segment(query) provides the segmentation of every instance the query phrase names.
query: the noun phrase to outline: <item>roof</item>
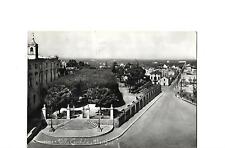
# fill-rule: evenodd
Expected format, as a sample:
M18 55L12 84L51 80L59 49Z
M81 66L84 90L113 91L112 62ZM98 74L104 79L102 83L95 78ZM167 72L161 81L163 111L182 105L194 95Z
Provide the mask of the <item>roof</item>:
M51 61L59 61L58 58L40 58L40 57L37 59L29 59L28 57L28 61L31 62L38 62Z
M164 64L163 67L164 68L166 69L167 67L168 66Z
M157 74L162 75L162 72L161 72L157 70L150 73L151 74Z

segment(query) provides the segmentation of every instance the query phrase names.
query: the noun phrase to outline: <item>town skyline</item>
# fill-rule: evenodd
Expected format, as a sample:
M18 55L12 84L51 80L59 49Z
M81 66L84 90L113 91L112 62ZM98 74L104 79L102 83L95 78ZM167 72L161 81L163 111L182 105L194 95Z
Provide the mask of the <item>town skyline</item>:
M196 32L180 32L182 31L174 32L159 32L137 31L76 31L72 32L62 31L29 31L28 34L28 42L32 39L33 33L35 40L39 45L39 49L40 55L45 56L58 56L65 59L75 59L73 58L82 59L115 59L148 60L196 60Z

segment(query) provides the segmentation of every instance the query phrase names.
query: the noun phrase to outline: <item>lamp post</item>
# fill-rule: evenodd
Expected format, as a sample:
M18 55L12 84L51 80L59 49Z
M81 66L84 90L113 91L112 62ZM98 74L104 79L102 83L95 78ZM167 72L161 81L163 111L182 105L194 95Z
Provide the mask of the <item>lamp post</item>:
M53 113L53 108L51 106L51 123L50 130L48 131L53 132L56 130L53 128L52 117L53 119L52 111Z
M98 128L102 133L102 129L100 125L101 113L101 107L100 107L98 115L99 115L99 117Z
M98 116L99 114L99 119L98 126L99 130L101 128L100 125L101 113L99 108Z

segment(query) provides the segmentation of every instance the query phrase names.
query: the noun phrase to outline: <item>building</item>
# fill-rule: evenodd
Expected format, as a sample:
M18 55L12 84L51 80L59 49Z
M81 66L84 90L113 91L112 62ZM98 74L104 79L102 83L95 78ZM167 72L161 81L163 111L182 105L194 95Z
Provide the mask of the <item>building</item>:
M146 76L150 76L152 74L150 73L154 71L154 69L152 68L147 68L149 69L144 68L142 69L145 69L145 74Z
M43 101L43 92L44 88L46 88L48 84L58 78L58 69L60 66L60 62L57 57L51 58L50 57L46 58L42 57L38 55L38 44L35 42L34 35L32 39L28 44L28 97L27 95L28 103L27 105L28 109L28 116L32 115L32 113L42 106Z
M160 85L163 86L169 86L169 78L168 78L164 76L164 78L163 76L160 80Z
M182 74L181 75L181 79L185 82L190 83L196 80L197 80L197 75L195 74L184 73Z
M157 70L150 73L150 79L153 85L154 84L159 84L160 79L162 75L163 74L159 71Z

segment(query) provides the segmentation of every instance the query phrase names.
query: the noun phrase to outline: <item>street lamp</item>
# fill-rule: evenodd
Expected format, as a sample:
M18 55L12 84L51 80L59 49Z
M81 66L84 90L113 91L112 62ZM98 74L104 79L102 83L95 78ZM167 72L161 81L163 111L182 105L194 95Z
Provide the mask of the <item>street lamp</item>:
M101 106L98 113L99 117L98 128L101 132L102 130L102 128L100 126L101 112Z
M101 116L99 115L101 115L100 110L100 108L98 113L99 117L98 128L100 128L100 120Z
M52 121L53 115L52 114L53 110L51 106L51 126L49 131L52 132L56 131L55 130L53 127L53 125Z

